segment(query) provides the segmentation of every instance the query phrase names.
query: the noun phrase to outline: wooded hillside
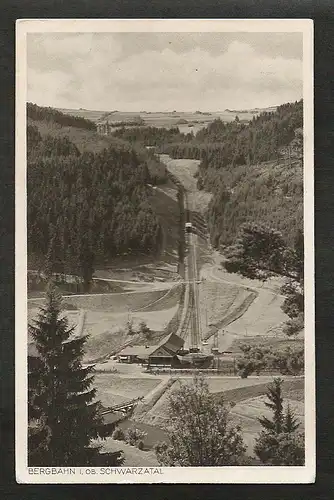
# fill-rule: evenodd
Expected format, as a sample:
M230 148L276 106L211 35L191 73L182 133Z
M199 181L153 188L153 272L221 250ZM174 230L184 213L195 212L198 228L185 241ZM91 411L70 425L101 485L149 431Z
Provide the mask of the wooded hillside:
M166 153L175 158L188 158L201 160L198 173L198 187L214 194L208 210L208 222L213 246L230 245L242 223L254 221L281 230L287 243L292 244L303 223L303 170L302 166L303 146L303 101L281 105L274 111L263 113L257 116L248 124L241 123L237 118L234 122L225 123L218 118L196 134L182 134L176 129L167 130L150 127L128 130L118 130L114 136L157 146L157 151Z
M163 238L161 225L151 203L152 188L147 185L163 181L163 177L155 176L154 169L156 165L164 169L152 152L134 149L131 145L121 142L113 144L98 152L82 151L66 136L47 134L41 134L37 126L29 124L27 128L28 181L28 254L38 256L46 267L55 271L81 275L87 283L90 280L96 263L109 262L115 255L130 254L148 254L157 255L161 248Z
M71 126L84 129L91 130L96 130L96 124L93 122L82 117L74 116L62 113L54 108L48 107L42 107L32 103L27 103L27 116L31 119L35 121L39 121L44 120L56 123L62 126Z
M217 247L230 244L234 239L241 225L246 222L255 222L280 230L287 244L292 245L298 233L303 227L303 182L302 105L301 101L294 104L287 104L279 107L276 112L266 113L254 119L249 126L240 125L236 122L224 125L217 123L198 133L196 139L200 136L208 140L221 137L223 150L217 148L202 156L198 176L198 188L211 191L214 195L208 209L208 219L212 243Z

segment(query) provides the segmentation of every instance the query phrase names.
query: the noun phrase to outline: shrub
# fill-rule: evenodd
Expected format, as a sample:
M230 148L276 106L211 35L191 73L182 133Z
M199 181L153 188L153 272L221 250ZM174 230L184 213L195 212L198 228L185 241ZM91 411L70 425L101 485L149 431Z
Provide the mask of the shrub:
M112 437L114 440L118 440L123 441L125 440L125 434L122 428L117 427L114 431L112 435Z
M304 352L303 348L295 347L288 347L285 349L276 351L272 348L257 346L244 345L240 346L243 356L238 360L237 365L241 378L246 378L255 372L258 376L261 371L266 370L276 372L278 371L280 374L297 375L303 373L304 367Z
M139 441L142 441L146 435L146 433L145 432L133 427L134 428L129 428L126 430L125 437L125 441L129 444L133 446L137 446Z

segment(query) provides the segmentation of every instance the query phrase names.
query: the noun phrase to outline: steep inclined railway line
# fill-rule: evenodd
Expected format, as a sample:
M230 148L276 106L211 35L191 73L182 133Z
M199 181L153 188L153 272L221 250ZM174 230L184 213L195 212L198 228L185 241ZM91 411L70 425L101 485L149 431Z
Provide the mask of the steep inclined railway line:
M189 234L189 255L191 256L189 268L191 268L191 282L190 287L192 290L192 299L193 303L192 314L191 337L191 348L198 349L200 342L200 332L199 309L199 302L197 281L196 240L196 236L193 234Z
M178 333L185 341L185 347L189 348L194 351L201 350L208 351L204 346L208 344L207 339L218 332L224 327L238 320L252 305L259 291L254 285L241 282L237 282L228 275L217 276L214 265L205 272L212 282L221 282L247 289L250 293L236 309L225 314L221 320L215 322L207 332L208 326L202 331L200 304L200 273L198 267L199 258L203 253L202 242L208 241L208 230L206 222L203 216L204 210L204 201L209 203L209 200L200 199L194 178L195 168L191 161L172 160L168 157L163 156L162 159L171 173L182 186L184 209L184 220L186 224L185 249L185 295L184 306Z
M207 229L205 221L201 212L203 208L203 201L199 204L197 198L196 180L194 174L198 167L199 161L194 164L194 160L173 160L166 155L160 155L160 159L164 162L171 175L180 187L183 194L184 212L185 217L181 219L186 223L191 223L192 227L190 231L186 233L185 278L186 287L183 311L178 333L185 340L185 344L194 350L199 350L201 342L201 328L199 308L199 291L198 286L199 274L197 266L197 242L198 238L207 239ZM196 193L196 197L192 196Z
M199 304L198 283L197 253L196 250L197 236L191 232L186 234L187 257L186 260L188 288L187 286L188 294L187 308L183 324L180 331L182 338L186 339L189 335L189 345L190 349L195 350L199 349L201 339L200 330ZM194 224L192 207L190 205L187 191L185 189L184 193L185 195L186 221Z

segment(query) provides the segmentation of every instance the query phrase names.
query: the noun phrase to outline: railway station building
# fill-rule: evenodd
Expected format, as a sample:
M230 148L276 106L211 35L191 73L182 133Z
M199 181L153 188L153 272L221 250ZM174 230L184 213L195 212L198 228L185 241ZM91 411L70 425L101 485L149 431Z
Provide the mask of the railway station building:
M171 333L160 342L159 344L151 346L131 346L125 348L119 353L118 358L120 362L135 363L140 363L145 364L148 366L170 366L178 365L179 363L177 355L182 351L184 344L184 340L174 333Z
M118 361L125 363L141 363L148 359L150 353L154 351L157 346L151 346L136 345L130 346L124 348L118 355Z

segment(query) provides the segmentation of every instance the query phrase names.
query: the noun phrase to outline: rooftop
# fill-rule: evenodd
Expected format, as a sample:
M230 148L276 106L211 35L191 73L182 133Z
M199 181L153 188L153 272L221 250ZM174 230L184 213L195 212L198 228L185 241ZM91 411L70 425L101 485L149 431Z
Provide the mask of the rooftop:
M182 348L184 344L184 340L175 334L171 333L156 345L147 346L139 345L129 346L124 348L118 355L121 356L137 356L141 358L146 358L154 353L158 348L163 347L169 351L172 355L178 352Z
M148 346L139 345L135 345L133 346L129 346L125 347L122 351L117 354L120 356L136 356L149 355L157 349L158 345Z
M175 353L179 351L184 345L184 340L180 337L174 333L171 333L168 337L163 339L158 346L163 346L169 350Z

